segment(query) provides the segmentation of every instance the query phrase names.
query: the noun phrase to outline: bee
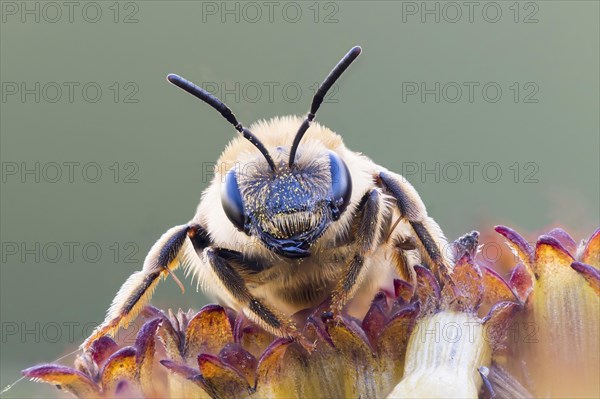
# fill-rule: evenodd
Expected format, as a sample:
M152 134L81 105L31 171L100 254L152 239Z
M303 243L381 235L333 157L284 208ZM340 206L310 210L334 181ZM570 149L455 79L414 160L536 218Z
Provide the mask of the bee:
M195 215L188 223L171 228L154 244L144 261L142 270L132 274L118 291L104 321L81 346L86 349L97 338L127 326L149 301L160 279L171 275L183 290L173 271L181 267L196 280L198 286L221 303L244 313L248 318L275 335L295 339L302 336L290 316L299 311L327 301L333 314L339 314L351 299L385 283L393 273L414 281L414 262L427 264L437 274L451 273L452 256L444 251L447 242L438 224L427 215L425 205L412 185L401 176L378 165L365 156L347 149L340 136L313 120L329 89L362 52L358 46L351 49L329 73L316 92L306 117L279 117L245 128L223 102L200 87L174 74L167 75L168 81L213 107L240 133L225 149L218 161L213 180L203 193Z

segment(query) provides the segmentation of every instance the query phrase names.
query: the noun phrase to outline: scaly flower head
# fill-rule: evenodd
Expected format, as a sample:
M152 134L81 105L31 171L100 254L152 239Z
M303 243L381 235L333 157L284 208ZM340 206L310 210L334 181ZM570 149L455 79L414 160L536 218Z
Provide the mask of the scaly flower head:
M305 321L301 327L309 345L273 336L233 310L216 305L207 305L198 312L166 312L147 306L142 316L147 320L139 332L134 345L121 347L108 336L96 340L88 351L79 356L73 368L57 365L40 365L24 370L25 377L53 384L82 398L108 397L247 398L364 397L501 397L538 396L557 397L566 392L598 397L599 269L600 232L578 248L566 233L556 230L539 239L535 249L511 229L500 227L496 230L504 236L520 260L506 281L491 268L474 261L477 250L477 233L471 233L452 243L457 261L451 273L437 277L427 268L416 265L414 282L394 280L394 292L378 292L362 319L330 313L328 302L295 316ZM521 335L515 341L511 334L523 322L535 324L538 340L534 343L526 342Z

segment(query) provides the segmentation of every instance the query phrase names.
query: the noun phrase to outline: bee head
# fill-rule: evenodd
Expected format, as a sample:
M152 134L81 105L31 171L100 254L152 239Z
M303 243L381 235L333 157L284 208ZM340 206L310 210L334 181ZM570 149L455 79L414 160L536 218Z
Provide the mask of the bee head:
M198 86L174 74L170 74L167 78L170 82L205 102L215 109L261 152L260 161L249 163L255 168L232 169L226 174L221 195L223 209L234 226L248 235L258 237L265 246L275 253L291 258L298 258L310 255L309 248L325 231L330 224L338 219L349 203L352 189L350 174L342 159L333 151L323 149L308 157L297 156L300 143L314 118L327 92L362 51L358 45L349 51L332 70L319 87L314 96L309 113L300 126L288 151L277 149L276 162L259 138L237 121L233 113L222 101Z
M257 237L270 250L285 257L294 258L304 257L310 255L309 248L344 211L349 203L352 190L352 183L349 171L343 160L334 151L322 150L306 159L300 158L292 167L283 161L278 163L275 170L269 170L263 163L247 164L243 167L235 167L228 171L222 186L221 198L224 211L231 222L240 230L251 236Z

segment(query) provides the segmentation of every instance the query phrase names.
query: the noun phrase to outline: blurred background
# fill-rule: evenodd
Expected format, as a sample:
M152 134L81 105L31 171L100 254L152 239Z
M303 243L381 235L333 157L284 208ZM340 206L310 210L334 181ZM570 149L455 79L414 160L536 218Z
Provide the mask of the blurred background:
M305 114L318 83L349 48L359 43L365 51L328 96L316 119L342 135L348 147L409 178L450 240L475 228L489 236L497 223L512 226L532 242L539 232L561 225L578 240L589 236L599 226L599 2L585 1L519 2L368 1L224 2L160 1L88 2L2 1L0 34L1 128L1 331L0 384L2 388L20 376L20 370L36 363L50 362L76 348L102 318L120 284L140 266L149 247L170 227L190 220L218 156L235 132L215 111L168 84L164 76L175 71L223 98L245 124L278 115ZM183 296L171 279L161 284L152 302L159 307L200 308L208 300L190 286ZM8 397L44 396L57 393L47 386L24 382L4 395Z

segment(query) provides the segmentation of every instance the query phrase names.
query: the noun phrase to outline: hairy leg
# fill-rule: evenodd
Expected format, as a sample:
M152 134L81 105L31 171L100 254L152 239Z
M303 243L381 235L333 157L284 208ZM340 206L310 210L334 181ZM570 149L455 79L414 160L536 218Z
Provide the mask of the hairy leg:
M439 225L431 218L427 214L426 208L418 194L409 182L401 176L387 171L381 171L377 177L377 180L384 191L395 199L402 218L408 221L417 238L416 244L425 260L439 276L443 276L448 277L452 269L453 260L447 245L447 241Z
M354 294L363 280L367 270L364 266L366 256L376 249L383 235L382 229L384 224L386 208L384 202L383 195L379 189L372 189L364 195L357 209L357 215L355 230L355 250L348 265L346 266L343 277L332 295L332 308L334 312L340 313L342 308Z
M142 270L132 274L121 287L114 298L103 323L95 329L91 336L87 338L81 346L84 349L89 347L95 340L104 335L113 335L121 328L126 328L150 300L159 281L159 277L165 278L181 265L188 268L193 267L193 263L199 260L195 253L194 246L208 244L208 236L201 226L193 224L174 226L166 232L152 247L145 259Z

